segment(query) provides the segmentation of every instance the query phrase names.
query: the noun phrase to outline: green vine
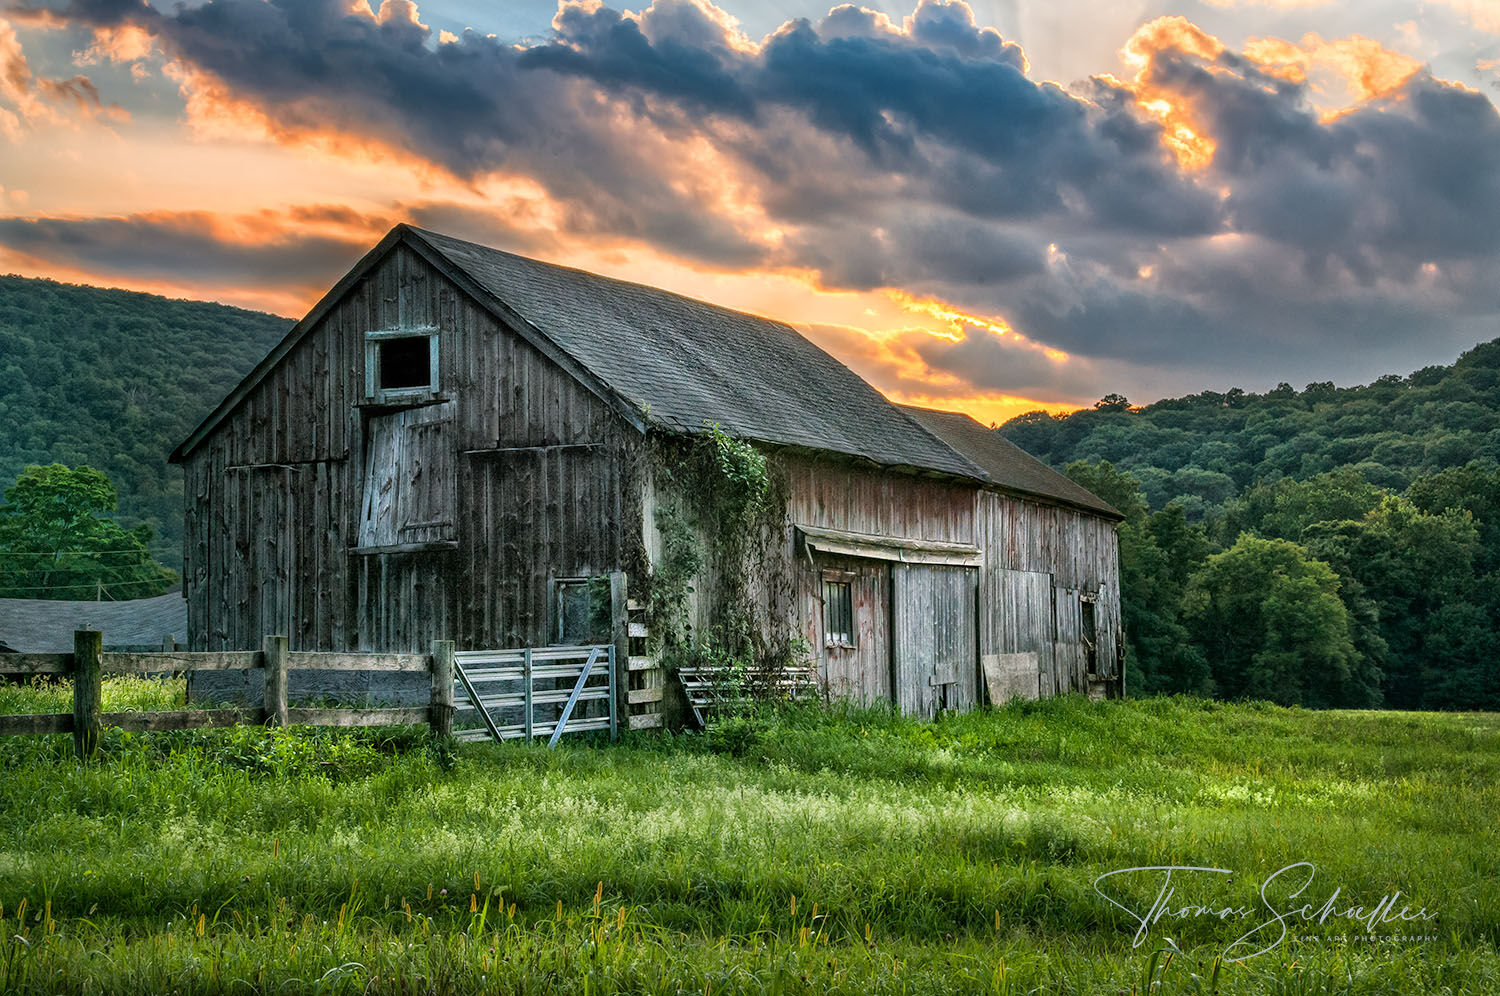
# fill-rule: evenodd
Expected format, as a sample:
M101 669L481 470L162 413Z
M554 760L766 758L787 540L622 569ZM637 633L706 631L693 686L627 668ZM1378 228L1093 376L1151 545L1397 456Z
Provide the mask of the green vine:
M711 664L733 676L783 661L796 643L788 635L773 640L773 651L758 626L746 579L756 570L763 574L782 538L785 492L768 456L752 443L731 436L716 423L705 423L703 434L689 439L678 438L662 441L657 464L666 487L657 493L672 496L656 509L655 522L662 544L661 556L651 575L651 623L659 654L668 665ZM708 578L713 586L709 631L693 634L686 606L696 578Z

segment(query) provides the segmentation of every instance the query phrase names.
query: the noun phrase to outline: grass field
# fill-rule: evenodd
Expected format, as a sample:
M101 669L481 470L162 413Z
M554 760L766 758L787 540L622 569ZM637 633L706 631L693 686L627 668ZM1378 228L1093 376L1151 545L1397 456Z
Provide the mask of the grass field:
M0 992L363 992L1325 993L1500 993L1500 716L1306 711L1183 700L1092 703L1073 697L925 724L873 712L793 711L725 723L712 736L638 737L618 746L430 746L423 731L232 730L131 736L107 731L100 761L77 764L66 737L0 740ZM1164 881L1160 872L1107 877L1099 886L1137 916L1110 904L1093 886L1108 871L1159 865L1215 867L1235 873L1175 872L1167 914L1136 937ZM118 679L107 683L105 709L173 706L181 686ZM0 688L0 711L63 709L67 690ZM1396 889L1395 910L1424 908L1433 919L1370 925Z

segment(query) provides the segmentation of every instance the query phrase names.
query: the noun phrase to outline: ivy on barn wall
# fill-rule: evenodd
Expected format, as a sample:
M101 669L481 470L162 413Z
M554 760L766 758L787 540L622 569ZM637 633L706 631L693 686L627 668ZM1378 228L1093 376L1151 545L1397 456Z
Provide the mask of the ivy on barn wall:
M669 667L700 663L773 669L803 662L808 648L795 630L794 581L787 544L786 477L773 456L707 422L703 434L691 437L664 437L654 440L658 503L653 519L661 541L660 557L649 573L648 612L657 653ZM707 601L707 632L694 632L689 605L694 594Z

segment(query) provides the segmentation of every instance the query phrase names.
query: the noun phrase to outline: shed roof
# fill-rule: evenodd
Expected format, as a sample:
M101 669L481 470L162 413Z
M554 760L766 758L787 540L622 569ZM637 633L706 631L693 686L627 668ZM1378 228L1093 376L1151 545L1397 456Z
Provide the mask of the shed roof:
M905 406L900 406L915 420L940 439L978 465L988 474L989 482L1006 489L1042 496L1094 513L1120 519L1125 518L1119 511L1078 484L1025 452L996 430L988 428L965 414Z
M102 630L105 645L111 647L160 646L168 634L184 641L187 631L186 601L179 591L150 598L115 601L83 601L0 598L0 644L20 653L71 653L74 647L74 631L80 629Z

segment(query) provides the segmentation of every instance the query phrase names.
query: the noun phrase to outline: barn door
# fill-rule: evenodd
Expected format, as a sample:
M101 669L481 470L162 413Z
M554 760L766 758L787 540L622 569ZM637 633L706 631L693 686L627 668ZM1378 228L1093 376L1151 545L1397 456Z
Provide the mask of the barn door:
M366 432L363 500L358 543L361 548L377 548L451 540L454 528L453 511L456 486L452 431L454 416L451 402L371 417Z
M894 702L903 714L933 718L939 709L969 710L975 705L977 684L977 659L976 572L970 568L929 565L898 564L893 566L892 665Z

